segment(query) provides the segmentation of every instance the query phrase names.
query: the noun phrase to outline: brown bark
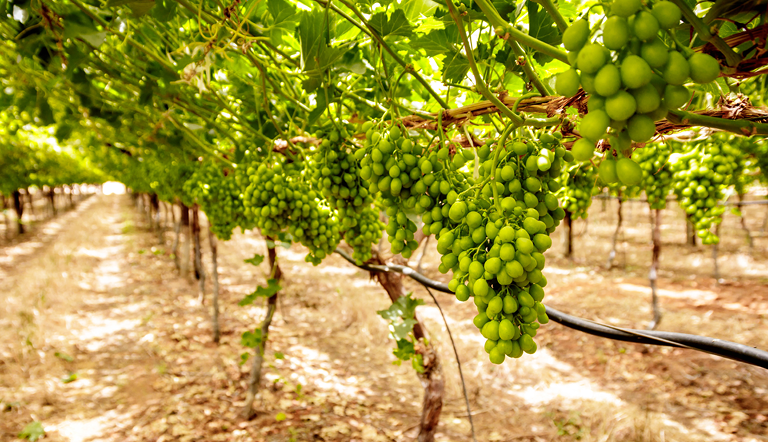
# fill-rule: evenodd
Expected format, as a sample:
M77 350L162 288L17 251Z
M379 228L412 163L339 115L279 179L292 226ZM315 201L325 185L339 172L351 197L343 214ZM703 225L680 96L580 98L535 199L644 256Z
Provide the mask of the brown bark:
M172 253L175 266L179 271L181 270L180 266L179 253L179 245L183 214L183 209L182 214L177 222L175 218L175 208L173 203L170 208L173 215L174 220L175 230L174 241L172 247Z
M22 222L22 218L24 210L23 198L21 194L20 190L15 190L12 194L13 199L14 209L16 213L17 221L18 234L24 234L25 232L24 226Z
M29 206L29 208L30 220L34 220L35 216L36 218L36 213L33 202L33 196L29 189L26 189L25 193L26 195L26 199Z
M279 292L267 299L267 312L265 318L260 325L261 339L255 350L248 383L248 388L246 396L246 403L243 412L244 416L250 419L254 414L253 404L257 393L260 381L262 365L270 326L276 309ZM268 258L270 265L270 270L271 278L280 282L283 275L278 262L275 246L268 248ZM274 242L274 238L267 237L267 240Z
M213 315L212 319L213 331L213 341L218 344L220 340L219 309L219 287L217 263L217 240L215 235L211 230L209 225L208 235L211 252L212 266L213 294L212 292Z
M4 195L0 195L0 201L2 204L2 210L4 222L4 235L7 241L10 237L10 223L8 215L5 209L9 206L6 201L6 197Z
M565 247L565 258L572 258L573 248L573 234L572 230L573 224L571 214L570 212L566 210L564 219L566 228L565 237L566 244Z
M424 327L419 319L415 318L417 322L413 328L413 334L419 344L415 350L422 356L424 371L417 374L424 389L424 396L418 442L433 442L435 437L443 404L444 382L441 363L437 351L428 339ZM387 293L393 303L399 298L404 296L405 292L402 281L403 275L398 273L390 272L376 272L375 277ZM385 264L377 253L374 257L378 264Z
M648 328L652 330L657 327L661 319L661 314L658 303L657 288L657 278L659 262L661 250L661 239L660 235L661 215L661 209L655 209L655 219L653 223L652 238L653 242L652 253L652 263L649 273L649 277L652 294L652 303L653 319Z
M55 193L53 188L50 188L46 193L46 197L48 198L50 205L51 212L53 217L55 217L57 213L56 211L55 200Z
M182 203L180 203L181 211L181 224L184 231L184 240L181 254L180 269L181 274L186 277L189 269L190 253L190 242L191 238L190 231L191 231L190 224L189 207Z
M607 268L610 269L613 267L613 262L616 256L616 252L618 239L619 235L622 225L623 218L622 209L623 201L621 197L621 192L619 191L618 203L617 214L617 223L616 228L613 235L612 242L612 248L609 254L607 265Z
M686 213L686 244L692 246L696 246L697 244L696 236L694 227L690 219L690 215Z
M202 254L200 236L199 208L196 203L192 209L192 233L194 240L194 263L195 277L199 282L199 302L204 305L205 297L205 271L202 264Z
M149 196L150 201L151 215L153 228L158 228L161 232L159 235L162 239L162 231L160 224L160 215L159 200L158 195L154 193ZM158 241L162 244L162 240Z

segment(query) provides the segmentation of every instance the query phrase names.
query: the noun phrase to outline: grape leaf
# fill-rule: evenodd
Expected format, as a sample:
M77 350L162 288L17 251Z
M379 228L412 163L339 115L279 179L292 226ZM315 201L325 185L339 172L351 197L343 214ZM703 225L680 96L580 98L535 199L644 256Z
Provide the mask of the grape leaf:
M457 52L454 44L458 36L457 29L454 24L453 28L434 30L424 35L418 37L410 41L411 46L417 49L423 49L428 57L433 57L440 54Z
M415 349L413 344L409 341L404 339L397 340L397 349L393 350L393 354L400 360L409 360L415 353Z
M19 434L18 437L21 439L26 439L30 441L36 441L45 435L45 431L41 423L37 421L33 421L25 426Z
M151 16L155 19L161 22L167 22L174 18L176 12L177 2L174 0L155 0L155 5L150 11Z
M526 4L527 8L529 25L529 35L553 46L557 46L561 43L562 37L551 16L542 9L539 4L531 0L527 0ZM533 58L541 64L547 63L553 58L540 52L534 52Z
M402 296L392 303L388 309L379 311L376 312L383 318L389 320L395 320L398 318L409 319L413 319L415 314L415 309L420 305L424 305L424 301L418 298L412 298L412 293L410 293L405 296Z
M134 17L140 17L148 13L155 5L155 0L108 0L106 4L107 7L111 7L126 6L131 9Z
M253 258L245 259L244 262L256 266L260 265L264 260L264 256L259 254L255 254Z
M370 18L369 23L379 34L381 37L392 36L410 36L414 28L409 21L402 9L396 9L388 19L386 12L380 12L375 14Z
M261 329L257 329L253 332L247 331L241 335L241 345L250 348L255 348L261 344L262 340ZM241 358L242 361L242 355Z
M447 52L443 61L442 80L455 83L460 83L466 76L470 68L468 59L459 51Z
M405 14L406 18L411 22L415 21L423 16L430 16L439 5L439 4L431 0L403 0L400 5Z
M328 68L344 54L345 50L340 48L333 48L329 46L325 40L328 29L325 14L321 11L305 11L301 17L299 27L299 33L301 48L301 67L313 77L320 76L323 70Z
M248 295L239 302L238 305L243 306L252 304L256 298L261 297L270 297L276 294L281 288L277 280L273 279L269 279L267 287L261 286L257 287L256 291Z

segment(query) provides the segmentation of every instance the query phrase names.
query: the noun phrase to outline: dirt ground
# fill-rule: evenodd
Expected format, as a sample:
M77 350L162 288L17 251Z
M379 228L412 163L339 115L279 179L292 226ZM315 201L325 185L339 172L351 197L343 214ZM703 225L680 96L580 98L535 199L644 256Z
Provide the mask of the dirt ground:
M26 239L0 248L0 440L14 440L26 424L39 420L51 441L410 441L416 436L422 388L411 367L395 365L386 323L375 312L389 306L385 292L364 273L334 255L317 268L304 262L301 247L277 250L286 279L271 332L255 420L240 418L250 360L241 365L241 333L256 328L265 313L263 303L241 308L236 303L265 280L266 263L256 268L242 260L266 252L264 241L255 233L236 234L231 241L219 243L219 267L222 290L222 342L218 347L211 342L210 284L205 306L199 304L196 281L178 274L169 255L173 236L169 229L162 245L126 195L97 196L85 200L74 210L38 225ZM436 293L454 335L466 379L478 441L768 441L768 371L694 351L627 344L586 335L552 323L539 330L539 352L495 367L487 361L480 334L471 323L475 307ZM727 215L719 257L721 284L712 277L711 248L686 246L682 214L672 209L664 211L663 246L659 287L663 314L660 329L706 335L768 349L768 238L759 236L750 252L736 216ZM620 326L645 328L651 317L647 272L650 261L650 228L648 211L641 202L625 204L625 226L614 270L604 270L615 223L616 202L594 203L588 223L575 222L574 260L562 258L563 240L558 232L545 271L549 281L545 302L564 312ZM447 393L437 440L472 441L454 354L437 308L420 286L408 281L408 288L428 303L418 309L442 358ZM430 247L423 263L425 274L447 282L448 276L437 273L438 253ZM760 232L766 207L753 205L746 211L751 231ZM207 239L203 240L206 268L210 269Z

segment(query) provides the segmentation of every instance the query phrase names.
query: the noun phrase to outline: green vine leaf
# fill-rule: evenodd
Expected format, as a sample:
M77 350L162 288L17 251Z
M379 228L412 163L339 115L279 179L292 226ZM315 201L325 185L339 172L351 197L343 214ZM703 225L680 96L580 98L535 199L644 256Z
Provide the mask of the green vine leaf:
M529 35L553 46L559 46L562 40L562 37L551 16L542 9L539 4L531 0L527 0L526 4L527 8L529 25ZM552 60L552 57L536 51L532 57L542 65Z
M245 259L244 262L255 266L259 266L264 260L264 256L260 254L255 254L253 258Z
M463 81L470 69L470 65L468 59L459 51L446 53L443 61L442 80L455 83L459 83Z
M414 28L402 9L396 9L388 19L386 12L380 12L375 14L370 18L369 23L379 34L381 37L392 36L410 36L412 33Z
M256 291L248 295L242 300L237 305L243 306L252 304L256 298L263 297L269 298L277 293L281 288L281 287L276 279L269 279L266 287L262 286L257 287Z

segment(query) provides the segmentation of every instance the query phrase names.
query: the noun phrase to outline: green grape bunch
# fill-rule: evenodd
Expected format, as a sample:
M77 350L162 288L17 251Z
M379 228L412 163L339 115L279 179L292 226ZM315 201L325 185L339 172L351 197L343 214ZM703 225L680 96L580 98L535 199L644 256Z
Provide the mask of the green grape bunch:
M728 142L729 134L715 133L705 139L683 144L680 149L682 152L670 154L670 168L672 172L673 188L681 207L691 218L697 234L704 244L717 244L719 239L710 229L715 224L720 224L726 207L718 204L724 195L725 190L733 184L735 170L742 153Z
M205 161L199 166L188 180L183 184L183 192L199 204L209 221L211 229L217 237L223 240L229 240L235 228L242 224L242 218L244 210L242 196L233 170L225 169L214 161Z
M561 187L557 194L564 210L571 214L572 219L586 219L588 215L588 210L591 205L593 195L597 189L595 185L597 174L595 168L589 163L582 164L574 164L564 169L557 179Z
M316 191L312 189L305 179L309 173L304 162L289 160L278 154L270 154L260 163L252 161L245 171L249 182L244 195L245 214L266 236L274 236L286 231L297 241L309 249L309 253L304 260L317 265L327 256L335 250L341 239L338 215Z
M346 242L353 248L353 257L359 262L365 262L371 258L371 246L379 241L382 235L383 225L372 207L373 199L366 181L360 176L361 170L358 158L352 153L357 147L348 141L350 137L346 129L316 132L316 137L322 140L313 156L311 167L313 174L311 183L324 197L332 208L338 212L341 223L341 229Z
M673 183L672 178L673 173L669 161L671 153L670 145L667 143L656 143L639 150L635 153L635 158L642 171L643 177L639 187L644 190L651 209L666 209L666 197L671 193Z
M452 160L449 147L443 146L436 150L424 149L417 140L413 140L396 125L382 132L383 123L366 122L362 128L366 134L364 146L354 154L361 160L361 177L368 181L370 194L379 196L389 218L386 229L392 252L408 258L418 246L418 242L413 239L418 227L412 218L420 214L424 224L423 230L426 235L435 234L441 231L448 216L448 200L469 185L463 174L456 171L466 163L464 154L454 153Z
M579 123L579 132L583 140L577 143L581 154L573 153L577 160L591 155L597 142L607 137L614 151L621 156L619 160L607 159L605 178L613 178L608 183L619 181L626 185L637 185L642 178L642 173L630 159L632 142L648 142L655 134L655 122L665 118L670 109L679 109L689 101L691 93L685 85L689 80L700 84L712 82L720 75L720 64L710 55L695 52L677 42L669 30L679 25L682 15L680 8L671 2L663 0L644 5L640 0L614 0L608 6L608 12L599 29L591 30L587 19L579 19L564 32L562 39L572 68L556 76L556 90L559 95L574 96L581 87L588 95L588 112Z
M549 322L542 302L547 281L541 270L545 267L544 252L553 244L550 235L565 215L554 193L561 188L557 180L566 160L572 160L572 155L562 147L559 138L544 133L539 140L518 140L502 146L487 143L478 151L480 180L455 196L455 200L448 203L448 222L437 235L437 249L441 256L440 270L454 272L449 287L463 303L473 297L478 313L473 322L486 339L485 349L492 363L501 364L506 357L519 358L524 353L532 354L538 349L534 339L540 325Z

